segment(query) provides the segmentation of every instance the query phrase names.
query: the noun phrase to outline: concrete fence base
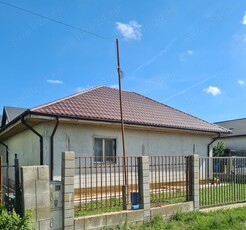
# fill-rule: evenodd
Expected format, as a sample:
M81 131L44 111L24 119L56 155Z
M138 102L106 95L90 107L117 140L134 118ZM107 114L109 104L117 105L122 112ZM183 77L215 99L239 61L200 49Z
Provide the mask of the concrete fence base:
M143 156L138 158L138 179L140 198L140 210L126 210L119 212L108 213L97 215L82 217L78 218L74 218L74 186L75 164L75 156L74 152L68 151L62 153L62 164L61 175L62 181L60 182L61 190L61 196L56 194L56 189L52 193L51 188L55 186L53 181L53 186L50 187L49 174L48 166L32 166L22 167L21 174L23 189L23 207L24 213L29 209L33 209L33 219L38 229L82 229L101 229L105 227L110 227L119 225L126 222L143 223L150 220L154 215L161 215L165 217L169 217L178 211L190 211L199 209L199 155L192 155L192 162L191 177L192 183L190 187L191 189L191 201L183 203L168 205L161 207L151 208L150 203L150 187L149 156ZM57 211L58 215L53 215L54 211L59 207L60 207L61 216L58 209ZM58 183L56 188L59 188L59 183ZM53 223L59 222L58 225ZM56 205L52 204L56 201Z
M132 210L117 212L108 213L90 216L75 218L75 229L78 230L92 230L102 229L106 227L115 227L121 225L125 223L135 224L139 225L144 223L145 221L145 214L144 216L145 211L142 209L138 210ZM162 216L165 218L168 218L178 211L192 211L194 210L193 206L193 202L188 202L184 203L174 204L163 206L165 207L161 207L151 208L149 218L151 218L157 215Z
M50 228L50 201L49 178L49 171L48 166L26 166L21 168L21 181L23 189L22 195L23 205L23 213L26 213L27 210L32 210L32 217L34 224L36 228L41 230Z

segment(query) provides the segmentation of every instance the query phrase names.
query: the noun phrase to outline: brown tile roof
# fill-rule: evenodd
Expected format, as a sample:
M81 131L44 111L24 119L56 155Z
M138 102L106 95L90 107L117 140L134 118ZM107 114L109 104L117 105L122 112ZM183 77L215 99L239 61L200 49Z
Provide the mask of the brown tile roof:
M122 91L124 120L126 124L132 124L183 129L188 129L200 131L228 133L228 130L200 119L178 110L133 92ZM109 87L101 86L102 87L97 87L65 98L33 108L31 111L40 113L88 119L103 121L111 121L120 122L119 94L118 90Z

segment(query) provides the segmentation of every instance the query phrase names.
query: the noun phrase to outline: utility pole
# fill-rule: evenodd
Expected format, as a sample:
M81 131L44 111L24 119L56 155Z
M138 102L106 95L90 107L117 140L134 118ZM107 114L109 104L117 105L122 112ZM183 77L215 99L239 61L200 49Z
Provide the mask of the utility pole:
M121 82L121 74L120 63L119 44L117 37L116 39L117 58L117 71L118 75L119 93L120 106L121 124L122 138L123 156L123 167L124 179L124 183L122 187L123 199L123 208L126 209L127 209L127 193L128 195L127 188L128 183L127 176L127 172L126 168L127 166L126 161L126 157L125 140L124 127L123 110L122 101Z

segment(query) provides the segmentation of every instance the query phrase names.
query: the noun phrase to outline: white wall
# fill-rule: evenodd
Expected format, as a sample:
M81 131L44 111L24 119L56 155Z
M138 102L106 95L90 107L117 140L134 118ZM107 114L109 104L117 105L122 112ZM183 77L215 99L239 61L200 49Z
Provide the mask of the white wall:
M19 133L3 142L9 146L9 163L13 165L14 155L16 152L18 155L19 161L21 165L27 165L25 166L32 165L38 165L40 161L40 158L39 137L35 135L32 131L29 130ZM5 148L2 148L1 155L4 156L4 163L6 160L5 155ZM42 129L42 126L40 126L35 128L39 133Z
M195 143L197 153L202 156L207 156L207 145L212 139L211 137L202 135L192 135L147 131L125 130L126 153L128 156L155 155L155 156L168 155L189 155L193 154L193 146ZM122 149L121 130L116 128L94 127L90 127L75 125L68 125L60 124L55 135L54 156L55 154L54 160L55 164L54 175L59 175L61 162L61 152L68 150L76 151L75 152L77 156L93 156L93 141L94 137L116 138L117 152L117 156L122 156ZM53 126L49 128L53 129Z
M227 138L221 139L219 140L223 140L225 144L225 147L231 150L235 150L239 151L242 150L246 150L246 137L230 137L232 138Z
M193 145L196 145L196 152L201 156L207 156L207 145L212 139L211 137L199 134L196 135L168 133L161 132L129 130L126 129L125 134L127 156L156 155L156 156L167 155L167 156L174 155L189 155L193 154ZM61 165L61 154L63 151L70 150L75 151L76 155L87 156L93 156L93 141L95 137L112 138L116 138L117 142L117 156L122 156L122 149L121 130L118 128L110 128L94 126L68 125L60 123L56 132L54 139L54 161L55 165L54 170L54 175L60 175ZM5 143L9 145L10 150L11 162L13 162L14 153L17 152L20 160L20 165L39 165L40 151L39 138L31 130L27 130L8 139ZM54 123L45 123L34 128L43 135L44 141L44 160L45 164L49 164L50 160L50 137L55 125ZM5 155L5 151L3 148L0 154Z
M19 154L18 155L19 161L20 166L26 166L39 165L40 163L40 146L39 137L35 135L32 131L28 130L25 131L20 133L8 139L3 141L9 148L9 165L14 165L14 161L15 153ZM6 149L5 147L1 147L0 152L1 156L3 156L3 162L5 165L6 161ZM10 168L9 169L9 178L12 179L14 178L14 168L12 167ZM43 129L43 125L38 125L40 126L34 128L41 133ZM6 173L6 169L5 167L5 171ZM4 172L4 176L5 178L5 174Z

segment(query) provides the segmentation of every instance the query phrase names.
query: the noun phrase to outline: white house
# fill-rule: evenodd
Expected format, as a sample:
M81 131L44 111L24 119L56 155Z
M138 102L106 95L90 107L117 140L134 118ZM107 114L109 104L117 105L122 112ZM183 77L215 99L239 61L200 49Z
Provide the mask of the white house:
M19 110L15 113L15 117L8 120L6 112L3 113L2 124L0 132L1 154L6 162L6 146L8 147L10 160L13 159L14 153L18 153L20 161L20 165L30 165L47 164L50 168L51 180L60 176L61 153L66 150L71 150L82 156L94 156L94 161L101 161L100 156L122 156L121 121L120 117L119 96L119 90L103 86L90 89L31 109ZM133 92L123 91L123 110L125 126L126 152L127 156L152 155L160 156L163 155L191 155L194 151L202 156L208 156L213 139L220 134L230 133L228 129L210 123L141 95Z
M214 123L230 130L231 132L231 134L223 135L222 133L218 140L223 140L225 144L225 148L226 148L232 151L231 154L235 154L239 156L245 156L246 154L246 118L244 118L240 119L230 120L218 122Z

